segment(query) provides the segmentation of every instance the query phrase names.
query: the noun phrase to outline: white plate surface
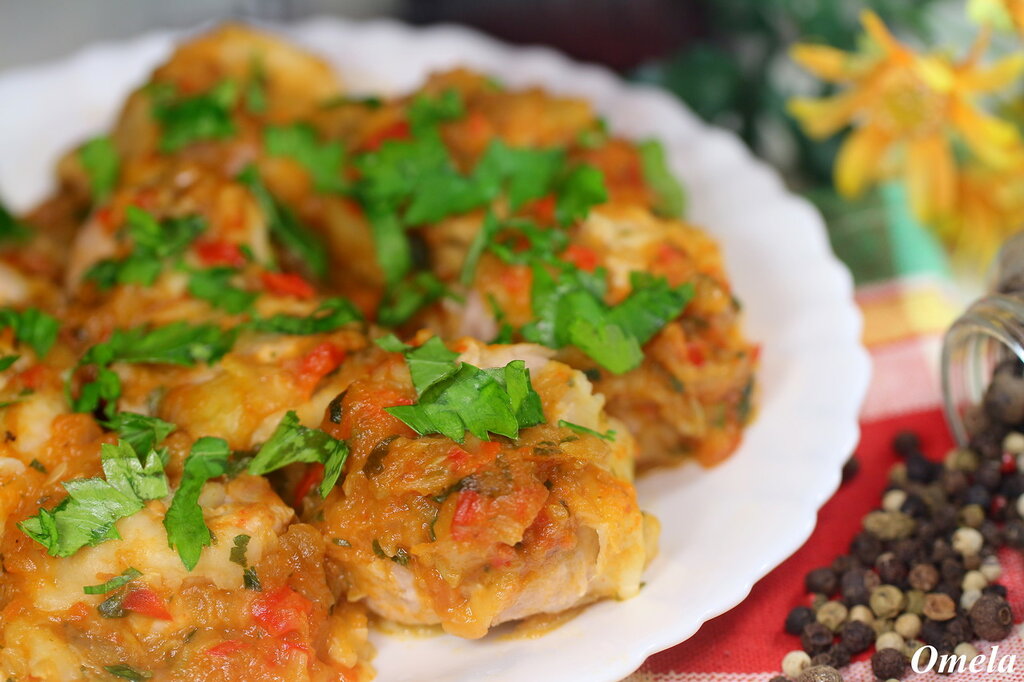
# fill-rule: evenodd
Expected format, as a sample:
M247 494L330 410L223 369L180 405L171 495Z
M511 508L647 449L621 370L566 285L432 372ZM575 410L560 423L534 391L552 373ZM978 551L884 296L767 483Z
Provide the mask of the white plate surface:
M707 620L739 603L757 580L802 545L813 529L817 510L838 486L841 466L859 439L857 417L869 378L869 360L860 343L861 317L853 301L851 277L830 251L821 216L805 201L787 192L774 172L753 158L734 135L705 125L669 95L652 88L626 85L604 69L575 63L548 49L510 47L460 27L416 29L394 22L355 23L318 17L280 30L332 61L352 90L394 93L414 89L428 72L463 64L490 72L512 87L536 85L590 99L619 134L661 139L690 196L689 219L711 231L724 247L729 274L745 306L747 331L763 346L759 414L735 456L711 472L689 466L649 476L639 482L640 503L663 521L661 553L648 570L645 589L632 601L598 603L555 631L532 641L493 637L471 642L448 636L409 640L375 634L380 680L614 681L628 675L650 654L687 639ZM0 193L13 207L24 210L49 190L53 164L64 149L112 124L121 100L171 51L175 34L147 34L131 41L93 47L60 62L0 73Z

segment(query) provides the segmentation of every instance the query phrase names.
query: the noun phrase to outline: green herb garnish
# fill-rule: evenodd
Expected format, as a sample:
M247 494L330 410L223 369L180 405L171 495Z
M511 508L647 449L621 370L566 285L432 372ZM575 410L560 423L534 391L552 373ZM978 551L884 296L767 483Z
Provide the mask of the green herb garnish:
M339 478L343 466L349 454L349 448L345 442L334 438L323 431L302 426L295 411L288 411L271 436L261 447L249 465L248 472L254 475L263 475L294 463L320 463L324 465L323 477L318 487L321 497L326 497Z
M238 273L235 268L224 266L219 266L206 269L193 271L190 275L188 286L189 294L199 299L204 300L230 314L239 314L249 309L257 297L256 293L243 290L231 284L231 279Z
M415 405L388 407L384 409L422 435L440 433L459 443L464 442L467 430L479 438L489 441L491 433L512 438L518 437L519 429L543 423L544 417L539 396L532 387L524 361L514 360L503 368L481 369L457 360L458 354L448 350L436 336L417 348L408 348L392 337L377 342L388 350L403 350L419 400Z
M173 86L162 84L151 85L150 90L153 100L153 116L162 125L162 134L159 144L160 152L171 153L198 141L224 139L235 135L236 127L232 118L232 111L238 99L239 89L234 81L226 80L204 93L187 97L177 97Z
M564 420L559 420L558 426L568 428L578 433L591 435L609 441L615 441L616 432L613 430L609 430L603 433L575 423Z
M139 682L153 677L152 673L145 671L141 671L124 664L116 664L118 665L105 666L104 669L111 674L117 677L130 680L134 682Z
M661 143L655 140L648 140L638 144L638 151L640 155L645 179L655 196L653 208L660 215L671 218L680 218L684 213L686 205L686 198L685 193L681 185L669 169L664 149Z
M44 358L55 343L59 327L58 319L36 308L29 308L19 311L9 308L0 309L0 329L9 327L13 329L15 338L18 342L31 346L38 360ZM10 360L4 368L8 367L19 357L14 355L14 360Z
M345 156L344 149L339 142L324 142L320 141L314 128L307 123L295 123L287 126L270 126L265 130L264 141L268 154L290 158L305 168L310 175L318 192L344 192L347 186L342 177L342 168Z
M130 412L120 412L104 423L105 427L116 432L121 440L129 444L139 456L143 456L153 450L156 444L160 442L178 428L176 425L158 418Z
M86 594L94 595L107 593L119 588L136 579L142 576L142 573L133 567L130 567L119 575L112 578L104 583L98 585L84 586L82 591Z
M93 203L100 203L110 195L116 185L120 171L120 161L116 147L109 136L100 136L89 141L82 145L77 152L79 161L84 169L88 178Z
M167 534L169 547L176 548L184 565L191 571L198 562L202 548L212 543L212 536L203 516L198 500L203 486L209 479L224 475L227 469L230 450L225 440L212 437L202 437L194 443L185 462L181 481L163 521Z
M69 496L51 510L41 509L38 514L18 524L19 528L29 537L43 545L51 556L60 557L70 556L86 545L93 546L112 539L120 538L114 524L120 519L131 515L142 509L145 500L160 499L168 494L168 485L159 456L152 450L141 460L127 443L120 442L116 445L103 444L101 459L105 478L73 479L62 483Z
M343 298L328 298L323 301L314 312L307 316L301 317L280 313L267 318L256 319L250 323L250 327L256 331L297 335L309 335L334 331L351 322L362 320L362 316L352 303Z
M326 249L321 239L300 222L292 210L280 202L272 195L263 182L255 166L251 164L244 168L237 178L240 182L246 185L256 200L266 218L271 235L318 279L325 277L328 269Z

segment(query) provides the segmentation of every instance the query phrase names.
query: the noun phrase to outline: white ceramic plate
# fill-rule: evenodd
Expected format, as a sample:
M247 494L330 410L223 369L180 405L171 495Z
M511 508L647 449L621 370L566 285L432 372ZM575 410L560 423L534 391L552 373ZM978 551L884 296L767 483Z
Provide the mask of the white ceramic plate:
M617 132L636 138L655 137L664 142L673 168L688 187L690 219L711 231L724 247L729 274L745 307L748 333L763 345L759 415L734 457L710 472L690 466L649 476L639 482L640 502L662 520L661 553L646 573L647 586L631 601L598 603L559 629L532 641L492 636L472 643L451 637L404 639L376 635L380 680L614 681L628 675L651 654L689 638L703 622L739 603L757 580L797 549L813 530L818 508L837 489L842 465L858 440L857 416L869 377L869 360L860 343L861 318L852 298L851 277L830 251L821 217L807 202L786 192L776 174L752 157L732 134L706 126L672 97L656 89L626 85L604 69L574 63L547 49L510 47L459 27L415 29L393 22L353 23L320 17L283 30L333 63L353 90L393 93L415 88L429 71L465 64L492 73L511 86L538 85L591 100ZM170 50L176 36L164 33L89 49L63 61L0 75L0 192L15 208L24 209L47 193L54 161L64 149L110 125L122 99Z

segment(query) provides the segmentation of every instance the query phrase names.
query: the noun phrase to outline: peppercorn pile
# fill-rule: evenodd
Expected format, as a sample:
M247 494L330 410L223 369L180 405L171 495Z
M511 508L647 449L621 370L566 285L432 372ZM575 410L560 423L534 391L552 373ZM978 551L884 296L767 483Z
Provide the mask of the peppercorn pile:
M979 653L971 641L1004 639L1013 629L1014 616L1006 599L1006 587L997 583L1002 571L996 552L1001 547L1024 548L1024 368L1020 363L1005 363L998 367L983 404L969 414L971 434L969 448L951 450L942 464L925 458L917 434L902 431L891 444L902 461L892 468L880 508L863 518L863 529L851 542L848 554L837 557L831 565L810 571L804 578L810 605L796 607L785 617L785 631L800 638L800 649L789 652L782 660L782 674L769 682L843 682L839 670L850 663L852 657L875 648L869 661L878 680L902 679L910 669L909 660L918 649L929 644L941 654L966 655L968 661ZM844 471L844 480L856 471L855 458Z

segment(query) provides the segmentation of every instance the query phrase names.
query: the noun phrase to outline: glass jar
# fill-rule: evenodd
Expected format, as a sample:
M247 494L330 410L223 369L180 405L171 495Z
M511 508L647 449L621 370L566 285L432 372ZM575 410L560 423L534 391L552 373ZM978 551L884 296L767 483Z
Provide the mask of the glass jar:
M959 445L966 447L972 435L983 429L986 422L986 402L988 411L1006 409L1008 414L1016 415L1018 407L1024 409L1024 231L1007 241L1001 249L993 267L991 292L974 303L955 321L944 337L941 364L944 407L947 421ZM1004 381L996 381L998 375L1004 374Z

